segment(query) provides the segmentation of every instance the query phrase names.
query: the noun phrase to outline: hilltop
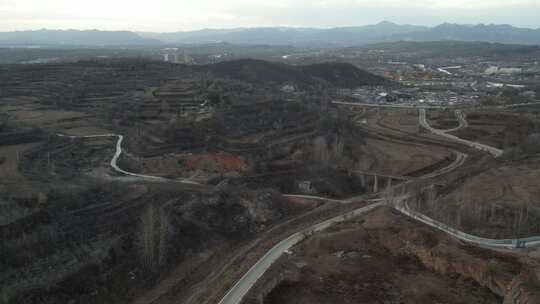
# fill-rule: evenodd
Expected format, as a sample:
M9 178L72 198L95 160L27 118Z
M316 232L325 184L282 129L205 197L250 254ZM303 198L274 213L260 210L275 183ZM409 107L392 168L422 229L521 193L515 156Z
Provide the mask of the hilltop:
M249 59L242 59L203 66L202 69L210 72L219 77L227 77L249 82L296 83L302 85L309 85L319 83L325 83L333 86L349 88L366 85L389 85L390 81L360 69L351 64L345 63L326 63L300 66L296 66L280 63Z

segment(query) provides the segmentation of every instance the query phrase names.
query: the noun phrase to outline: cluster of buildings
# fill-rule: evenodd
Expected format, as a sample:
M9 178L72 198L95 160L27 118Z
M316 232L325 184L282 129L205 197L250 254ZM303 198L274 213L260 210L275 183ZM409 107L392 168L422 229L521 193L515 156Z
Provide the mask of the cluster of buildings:
M166 62L178 64L193 64L195 63L193 58L189 55L188 55L186 51L181 51L177 48L165 48L162 53L163 61Z
M341 89L336 93L340 97L347 97L355 99L360 103L372 103L376 104L393 103L420 104L443 105L453 105L466 103L471 104L475 104L480 96L474 92L458 92L451 90L435 90L437 91L424 90L418 87L412 87L396 89L391 89L380 87L362 87L354 89Z

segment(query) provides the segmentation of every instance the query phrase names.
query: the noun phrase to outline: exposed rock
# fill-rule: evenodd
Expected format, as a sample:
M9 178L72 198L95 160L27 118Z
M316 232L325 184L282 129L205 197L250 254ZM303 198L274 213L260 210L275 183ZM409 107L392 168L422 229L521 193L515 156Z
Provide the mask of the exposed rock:
M505 303L540 303L540 285L537 278L529 270L534 262L529 260L525 262L521 260L515 255L505 254L461 244L457 241L445 235L433 231L426 227L417 228L399 219L399 226L403 228L397 233L387 233L382 230L372 231L380 243L396 255L412 255L418 258L420 262L433 271L446 275L459 275L467 279L471 279L483 286L489 288L492 292L505 298ZM381 218L389 217L389 210L376 212L373 216L379 223ZM371 220L365 221L370 227ZM387 222L396 222L388 218Z

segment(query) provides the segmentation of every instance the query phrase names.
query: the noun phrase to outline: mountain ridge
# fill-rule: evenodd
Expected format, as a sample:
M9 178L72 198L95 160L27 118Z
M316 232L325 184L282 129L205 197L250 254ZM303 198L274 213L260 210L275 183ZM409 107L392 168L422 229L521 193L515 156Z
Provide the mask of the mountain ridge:
M224 77L231 78L253 83L274 83L285 84L292 83L304 85L314 85L319 82L331 84L336 87L347 88L353 88L365 85L392 85L392 82L384 78L360 69L351 64L334 62L306 65L290 65L282 63L251 59L240 59L207 65L203 65L198 67L201 71L209 72L219 77Z
M136 45L145 46L151 45L198 44L222 42L235 44L256 45L335 46L351 46L385 42L408 41L466 41L534 45L540 45L540 29L524 28L516 27L506 24L483 24L467 25L451 23L443 23L433 27L405 24L400 24L385 21L372 25L336 27L331 28L287 27L262 27L219 29L206 29L191 31L160 33L121 31L77 30L48 30L44 29L33 31L0 32L0 45L70 45L93 46L110 46L121 45L132 46Z
M32 44L55 45L79 45L84 46L88 45L93 46L124 45L150 45L161 44L161 42L150 38L141 37L139 34L129 31L103 31L94 29L88 30L75 30L71 29L65 30L58 30L40 29L38 30L28 31L0 32L0 44L16 44L27 45Z

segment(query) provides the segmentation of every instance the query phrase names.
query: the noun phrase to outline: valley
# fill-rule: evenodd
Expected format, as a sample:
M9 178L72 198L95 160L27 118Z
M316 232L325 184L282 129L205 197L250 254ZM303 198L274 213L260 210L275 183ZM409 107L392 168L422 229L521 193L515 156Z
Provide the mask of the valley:
M537 144L532 136L538 125L537 117L518 109L459 105L446 109L334 102L343 98L343 90L364 87L395 90L400 84L341 62L299 66L253 60L231 61L215 65L188 66L140 59L104 59L62 63L0 66L0 222L1 248L0 303L299 303L355 303L362 300L377 303L425 303L444 300L450 303L533 303L538 300L539 250L524 239L540 236ZM400 210L404 203L410 211L474 237L513 240L501 248L477 245L417 221ZM253 269L258 271L234 297L226 298ZM273 259L262 268L251 268L272 251Z

